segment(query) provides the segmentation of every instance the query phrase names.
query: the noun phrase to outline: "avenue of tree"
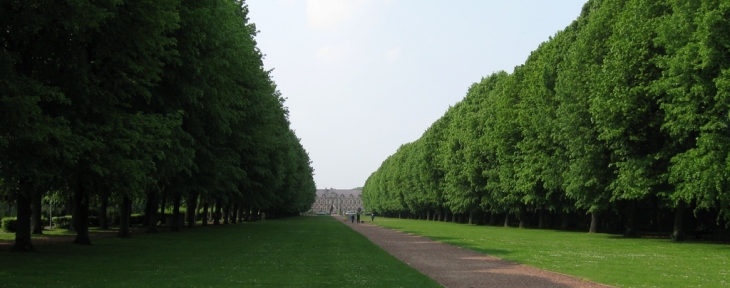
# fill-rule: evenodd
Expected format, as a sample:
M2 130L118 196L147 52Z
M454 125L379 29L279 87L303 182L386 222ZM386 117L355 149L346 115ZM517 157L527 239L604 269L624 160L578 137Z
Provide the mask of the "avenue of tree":
M119 237L129 236L129 215L133 202L144 203L148 230L155 233L161 208L173 206L171 229L179 231L183 216L179 207L187 207L187 225L191 227L211 209L215 222L248 220L260 211L271 217L294 215L309 209L316 192L310 158L289 126L287 109L269 74L263 67L263 56L255 43L256 28L247 18L248 9L243 0L210 0L192 1L170 0L35 1L1 0L0 6L0 134L0 202L15 202L17 209L17 233L13 251L32 251L31 232L41 233L41 200L51 196L71 202L74 228L77 234L74 243L89 244L89 216L98 216L102 228L108 225L107 208L117 204L121 213Z
M363 190L363 199L366 209L388 214L443 221L504 221L505 227L511 218L519 220L520 226L575 228L623 232L627 236L636 236L637 231L665 232L679 242L688 231L702 230L707 226L724 227L730 215L730 0L589 0L574 22L535 49L523 65L517 66L511 74L504 72L495 73L472 85L463 100L453 106L417 140L403 145L368 178Z

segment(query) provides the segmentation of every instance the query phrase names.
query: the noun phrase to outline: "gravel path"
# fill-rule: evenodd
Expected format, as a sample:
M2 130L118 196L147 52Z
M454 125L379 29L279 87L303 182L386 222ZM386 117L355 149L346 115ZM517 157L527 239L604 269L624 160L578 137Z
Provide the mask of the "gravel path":
M368 224L353 224L349 221L343 223L370 239L374 243L397 258L446 287L582 287L612 287L587 281L575 277L543 270L511 262L465 249L433 241L421 236L413 235Z

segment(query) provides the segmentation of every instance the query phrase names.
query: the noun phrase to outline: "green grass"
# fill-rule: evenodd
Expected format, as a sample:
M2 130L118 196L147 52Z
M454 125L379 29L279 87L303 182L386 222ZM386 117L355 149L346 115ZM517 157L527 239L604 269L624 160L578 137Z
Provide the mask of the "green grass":
M437 283L401 262L332 217L297 217L240 224L201 227L176 233L136 234L130 239L105 238L95 240L92 246L61 244L36 245L37 253L11 253L0 250L0 286L6 287L440 287Z
M548 270L571 275L597 282L623 287L728 287L730 283L730 246L726 244L717 244L693 242L681 243L674 243L666 239L629 239L616 235L529 229L507 228L415 220L410 220L376 217L375 224L390 228L424 236L437 241L462 247L508 260Z

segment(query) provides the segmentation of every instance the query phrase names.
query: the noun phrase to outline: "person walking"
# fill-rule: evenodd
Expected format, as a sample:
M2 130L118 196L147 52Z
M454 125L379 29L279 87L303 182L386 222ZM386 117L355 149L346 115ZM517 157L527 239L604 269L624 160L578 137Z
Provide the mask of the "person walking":
M350 217L352 223L354 223L354 221L355 215L353 214L351 214Z
M375 221L374 220L374 216L375 218L374 212L371 212L371 216L370 214L371 218L371 222Z
M356 220L359 225L360 222L360 212L357 212L356 216Z

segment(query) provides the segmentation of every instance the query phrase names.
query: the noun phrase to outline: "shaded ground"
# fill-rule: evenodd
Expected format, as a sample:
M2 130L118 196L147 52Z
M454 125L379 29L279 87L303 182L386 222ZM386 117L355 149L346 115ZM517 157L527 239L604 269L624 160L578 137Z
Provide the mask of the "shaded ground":
M465 249L433 241L427 238L384 228L366 223L360 224L354 224L349 221L342 222L367 237L371 241L397 258L446 287L556 287L612 287L607 285L590 282L571 276L547 271L511 262Z

